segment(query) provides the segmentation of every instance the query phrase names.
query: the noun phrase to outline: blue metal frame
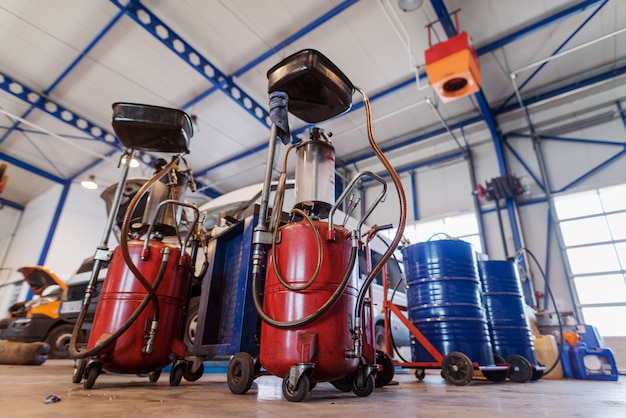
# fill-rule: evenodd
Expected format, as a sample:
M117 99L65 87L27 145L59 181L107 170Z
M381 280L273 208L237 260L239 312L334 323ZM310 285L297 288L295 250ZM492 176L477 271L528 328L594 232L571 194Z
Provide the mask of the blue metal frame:
M535 32L557 23L572 16L584 11L588 8L600 2L606 2L606 0L589 0L583 1L569 8L554 14L502 38L482 47L477 48L476 51L478 55L482 55L509 44Z
M339 14L343 11L357 2L357 0L344 0L344 1L323 15L314 20L303 28L271 48L254 59L233 73L230 77L239 77L254 68L259 64L289 45L298 40L331 19ZM185 109L202 100L214 92L216 88L210 88L181 107Z
M553 136L538 136L543 140L570 142L603 145L618 146L624 148L612 156L608 158L558 190L550 190L550 193L560 193L565 191L599 171L623 156L626 155L626 142L606 141L599 140L597 141L589 139L569 138ZM516 156L518 160L524 167L537 183L545 192L545 187L532 172L522 158L510 147L511 150ZM532 138L532 136L527 134L513 133L506 135L510 137Z
M267 114L263 106L258 106L263 116L258 116L255 103L250 109L243 104L245 93L232 82L232 78L224 75L196 52L202 63L196 66L174 48L171 42L160 38L152 25L144 25L136 17L137 11L141 10L151 17L151 24L155 22L166 28L166 26L136 0L132 0L126 9L119 1L110 0L122 10L90 44L87 48L61 75L47 91L51 89L71 71L76 64L110 29L123 13L127 13L164 43L223 91L239 103L256 118L268 127ZM0 73L0 88L31 104L31 110L37 108L67 123L74 124L79 120L86 121L86 128L75 127L82 130L97 140L102 140L119 149L119 145L113 136L113 143L106 140L107 131L74 114L74 112L65 113L66 109ZM597 0L595 1L584 1L482 47L476 51L481 55L501 47L580 12L602 1L596 12L609 0ZM245 72L276 50L294 41L357 2L352 0L347 0L287 39L258 57L246 66L242 67L235 75ZM476 97L480 109L494 139L499 166L502 173L506 173L506 166L493 113L481 91ZM626 71L626 67L622 67L584 81L566 86L551 92L525 100L527 105L583 86L593 84L622 74ZM456 32L442 0L432 0L433 5L449 37ZM264 149L268 144L262 145L199 172L202 176L210 171L239 160ZM413 83L414 78L410 78L371 98L374 100ZM410 141L406 141L389 148L393 149L437 135L445 133L445 128L426 135L421 135ZM500 107L495 114L500 114L519 107L517 104ZM454 126L459 127L480 121L480 118L470 118ZM14 83L21 86L22 92L16 94L9 89L9 85ZM170 39L176 38L183 43L186 52L195 51L179 37L171 35ZM357 158L346 163L352 164L372 156L366 153ZM207 64L217 76L209 77L204 70ZM231 93L233 88L238 89L241 98L234 98ZM62 117L62 112L73 116L68 120ZM301 133L310 128L306 126L299 129L296 134ZM51 103L51 111L45 108L44 103ZM51 175L40 170L30 170L35 172L40 171L45 177ZM358 109L362 106L355 105L351 111ZM14 163L25 167L24 163L17 163L14 158ZM426 78L425 74L421 74L419 79ZM170 34L176 34L168 28ZM0 141L6 138L6 133Z
M3 206L7 206L16 209L20 211L22 211L26 208L23 205L16 203L0 197L0 210Z
M414 221L418 221L420 219L419 216L418 208L417 193L417 182L415 170L411 170L410 173L412 192L413 219Z
M67 199L67 198L71 184L70 180L63 183L63 187L62 192L60 197L49 229L45 239L43 247L38 260L38 265L44 265L50 248L51 243L55 233L58 222L62 213L63 207Z
M598 8L585 19L580 26L549 56L553 56L559 53L579 31L582 30L585 25L607 4L609 0L603 0L602 4L600 4ZM537 74L540 71L549 63L545 62L536 69L533 72L517 89L521 91ZM515 97L515 94L511 94L508 98L503 101L499 107L500 108L504 108L511 99Z
M395 169L398 174L412 171L418 168L450 160L456 158L465 156L466 152L464 149L460 151L456 151L445 154L426 160L398 168ZM371 178L364 178L361 183L365 184L375 181ZM378 174L379 176L384 178L389 176L389 172L383 172Z
M233 78L224 73L208 60L154 14L137 0L133 0L126 6L115 0L110 1L127 13L135 22L146 30L204 77L238 104L252 116L266 127L270 127L269 113L264 105L258 103L240 87L234 82ZM167 38L161 37L158 32L159 28L164 29L167 33ZM192 62L191 56L197 57L197 63ZM177 48L174 43L180 43L183 48ZM140 18L139 13L145 14L145 18Z

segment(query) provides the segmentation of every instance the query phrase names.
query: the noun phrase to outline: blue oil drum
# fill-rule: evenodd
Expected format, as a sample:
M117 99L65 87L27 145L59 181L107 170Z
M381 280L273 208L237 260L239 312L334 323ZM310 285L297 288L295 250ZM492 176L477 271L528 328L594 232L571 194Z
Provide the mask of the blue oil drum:
M532 365L538 364L534 347L532 333L526 318L525 307L517 265L511 261L496 261L482 261L478 262L479 275L483 292L483 299L487 314L492 345L495 353L504 358L514 354L524 357Z
M407 304L409 320L439 352L443 356L454 351L461 352L469 357L471 361L483 366L493 366L494 361L487 320L482 300L475 253L471 244L460 240L439 240L413 244L403 249L403 257L407 282ZM415 337L411 335L412 343L412 358L414 362L434 362L435 360Z

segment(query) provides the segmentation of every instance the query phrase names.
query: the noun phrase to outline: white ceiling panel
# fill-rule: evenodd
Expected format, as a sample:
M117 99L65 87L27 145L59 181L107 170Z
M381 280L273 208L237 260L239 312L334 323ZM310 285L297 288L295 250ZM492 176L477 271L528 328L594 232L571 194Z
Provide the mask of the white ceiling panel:
M179 1L73 0L4 0L0 4L0 110L21 117L55 135L35 133L36 128L20 123L16 130L12 119L0 114L0 155L17 162L15 170L30 167L66 180L90 172L109 182L117 182L120 152L101 141L96 128L112 133L110 124L113 102L124 101L179 108L196 117L197 127L187 159L193 171L201 174L202 183L221 193L262 181L269 129L262 116L250 114L234 95L251 98L248 108L267 110L267 70L284 58L303 49L316 49L332 60L357 87L363 88L372 100L374 134L398 168L458 149L444 125L462 124L470 145L493 142L492 132L528 131L528 123L515 96L511 73L550 56L570 37L563 50L574 49L626 27L626 1L530 0L522 3L512 0L430 0L413 12L401 12L396 0L313 0L309 1L271 0L183 0ZM550 62L520 90L533 122L543 129L592 118L624 101L623 74L626 61L626 31ZM448 39L436 11L458 12L460 30L468 32L478 51L504 39L505 43L480 56L482 96L470 96L444 103L437 98L425 76L425 49ZM379 162L359 158L370 154L360 93L354 93L354 111L318 125L333 134L338 161L356 161L359 167L381 168ZM87 120L81 126L60 117L60 112L42 110L43 99L35 100L47 93L47 102ZM137 21L126 8L136 6L147 10L164 24L153 34L144 12ZM33 197L22 191L32 189L25 183L19 193L8 187L0 198L23 205ZM290 114L291 130L306 140L308 124ZM8 78L22 83L30 98L8 86ZM220 81L200 64L206 61L225 77ZM534 69L521 72L516 80L518 87L533 73ZM152 168L144 166L135 173L149 175ZM500 105L507 99L508 113L502 113ZM424 101L428 97L436 107L436 113ZM427 25L432 24L432 37L429 45ZM104 154L110 154L110 159L95 165ZM620 126L616 115L610 133ZM416 73L421 74L418 90L415 83ZM566 16L556 19L557 13L566 11ZM214 88L217 81L226 92ZM486 105L491 114L482 115Z

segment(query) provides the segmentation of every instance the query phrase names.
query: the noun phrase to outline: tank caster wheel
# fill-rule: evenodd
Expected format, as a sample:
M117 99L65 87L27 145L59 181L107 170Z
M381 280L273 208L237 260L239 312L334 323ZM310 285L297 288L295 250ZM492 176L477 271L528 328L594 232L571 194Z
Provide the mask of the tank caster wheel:
M77 384L81 382L84 376L87 363L85 359L79 359L74 362L74 365L72 381L72 382Z
M472 380L474 371L471 360L464 354L460 352L451 352L444 357L442 361L442 368L441 373L443 378L450 383L459 386L467 385Z
M307 395L309 391L309 378L306 374L302 374L295 388L291 388L289 384L289 372L283 377L282 389L284 397L289 401L294 402L299 402L303 400Z
M531 365L529 361L525 358L519 355L514 354L507 357L506 360L510 367L509 375L509 379L514 382L520 383L524 383L529 381L532 377L533 370Z
M419 369L415 369L415 376L418 381L422 381L425 377L425 369L421 368L417 368Z
M234 394L245 394L251 386L255 376L255 367L253 358L247 353L243 352L239 352L232 357L229 363L227 373L227 381L230 391Z
M161 369L159 369L149 372L148 377L150 382L155 383L158 381L161 375Z
M88 366L84 383L84 388L87 389L91 389L93 386L98 376L100 371L99 368L97 364L92 364Z
M532 381L536 381L542 378L544 374L544 370L541 370L534 368L533 369L532 375L530 380Z
M204 372L204 365L202 362L196 371L192 372L193 362L188 362L184 372L183 376L186 380L190 382L194 382L198 380L203 376Z
M391 359L385 352L377 350L376 353L376 363L382 367L377 371L375 379L375 387L382 387L388 385L394 377L394 365Z
M352 391L353 385L353 379L351 375L347 376L336 380L334 380L330 382L334 387L340 391L344 392L348 392Z
M509 369L503 370L483 370L482 373L489 381L497 383L504 382L507 378L509 374ZM494 363L497 365L501 365L507 362L499 355L494 353Z
M353 393L359 397L367 397L373 392L375 384L375 379L373 375L369 374L365 379L362 386L359 385L358 378L355 378L353 382L353 387L352 389Z
M170 386L179 386L182 380L184 372L186 367L186 363L182 362L183 363L175 363L172 367L171 371L170 372L170 378L169 380Z

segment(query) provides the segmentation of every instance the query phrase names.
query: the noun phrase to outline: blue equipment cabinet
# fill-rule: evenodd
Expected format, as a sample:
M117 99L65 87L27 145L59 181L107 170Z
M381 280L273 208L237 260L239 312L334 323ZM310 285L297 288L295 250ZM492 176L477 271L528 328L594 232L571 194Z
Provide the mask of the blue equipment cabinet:
M252 260L252 243L254 228L257 223L258 215L254 213L233 225L208 243L208 257L209 267L202 284L198 321L192 354L205 357L222 356L229 356L242 351L255 356L259 353L260 322L253 303L251 282Z

